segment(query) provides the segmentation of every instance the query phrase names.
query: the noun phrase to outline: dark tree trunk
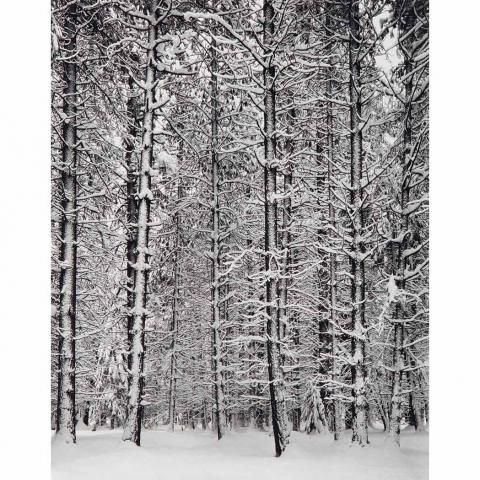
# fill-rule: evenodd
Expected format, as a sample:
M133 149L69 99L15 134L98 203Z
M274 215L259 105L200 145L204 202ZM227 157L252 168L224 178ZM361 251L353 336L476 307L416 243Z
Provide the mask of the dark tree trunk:
M389 436L400 447L400 429L403 412L403 399L402 388L403 374L405 369L406 355L404 346L405 338L405 324L409 317L409 309L406 304L405 289L407 285L405 275L408 265L408 259L405 254L410 246L411 233L410 228L410 216L408 209L410 198L410 182L411 164L410 157L412 142L412 106L411 101L413 85L412 68L412 59L407 52L404 59L405 95L405 110L403 140L403 149L401 158L402 164L402 177L400 197L400 235L401 241L396 242L396 250L392 244L392 250L397 253L393 255L394 264L391 273L394 279L397 292L392 313L392 320L394 331L394 340L392 385L391 412L389 426ZM403 27L402 33L407 32L415 25L413 5L406 15L406 21L401 23Z
M221 309L220 300L221 284L220 217L220 191L218 147L218 98L217 75L218 70L216 42L212 36L210 52L211 56L211 172L212 194L212 239L211 243L212 267L212 279L211 292L212 314L211 323L213 380L217 438L221 440L226 423L225 416L224 391L223 358L221 332Z
M366 383L365 348L366 339L365 296L365 262L364 258L365 250L364 237L365 233L363 200L364 190L362 186L363 164L363 137L360 125L362 118L360 47L359 41L360 35L360 23L359 4L358 0L351 0L349 4L349 66L350 76L349 83L350 109L350 146L351 166L349 215L351 219L350 229L352 239L350 257L351 289L351 328L352 332L351 351L354 362L352 366L353 426L352 442L357 443L361 446L367 446L368 441Z
M65 85L63 95L64 106L63 111L65 118L62 131L63 139L61 168L62 206L59 290L60 290L59 308L58 383L58 388L56 424L56 433L68 443L76 443L75 417L76 413L75 400L75 379L76 359L75 350L76 316L77 238L77 138L77 72L76 57L77 47L76 24L77 10L76 3L72 3L66 10L64 29L65 34L64 47L66 58L63 62L63 80Z
M136 230L135 225L137 221L137 210L136 191L137 187L136 176L138 168L135 159L135 141L138 131L136 108L134 94L134 80L130 77L128 81L130 95L127 102L127 114L130 122L129 135L125 141L125 163L127 171L127 196L126 200L127 212L127 243L126 247L127 253L127 282L126 286L127 294L127 367L130 371L132 364L132 351L133 319L135 274L134 266L136 262L135 246L136 242ZM131 377L128 374L128 382L130 386Z
M156 78L155 57L155 47L158 36L158 23L154 20L148 26L148 42L150 46L147 56L147 62L145 74L145 93L144 114L142 128L142 135L141 156L138 186L139 190L138 195L139 200L137 216L137 223L135 249L136 258L135 265L135 276L132 338L131 336L132 354L128 402L128 414L123 433L123 440L132 442L139 446L140 442L143 411L144 378L145 336L145 324L147 313L148 274L150 268L149 261L149 230L151 201L154 199L151 190L151 171L153 156L153 132L154 122ZM156 19L158 15L156 0L151 0L150 5L151 15Z
M176 395L177 373L176 364L177 358L176 349L176 345L178 333L179 309L180 305L180 264L182 243L181 240L181 215L179 210L175 214L176 233L175 244L174 281L174 286L172 308L172 319L170 327L170 333L171 337L170 344L170 367L169 390L169 415L168 422L170 431L174 431L176 403ZM183 196L183 190L179 180L177 192L177 203Z
M267 274L266 284L267 352L268 372L272 423L274 436L276 456L280 456L288 443L288 435L286 421L286 409L283 377L280 364L280 349L278 333L278 284L275 273L279 270L277 245L278 231L277 201L275 197L277 190L277 181L275 123L275 68L273 62L273 51L270 45L273 41L274 29L273 19L274 11L271 0L265 0L263 8L264 20L264 42L267 46L264 60L268 64L263 70L264 89L264 149L265 153L264 182L265 224L265 270Z

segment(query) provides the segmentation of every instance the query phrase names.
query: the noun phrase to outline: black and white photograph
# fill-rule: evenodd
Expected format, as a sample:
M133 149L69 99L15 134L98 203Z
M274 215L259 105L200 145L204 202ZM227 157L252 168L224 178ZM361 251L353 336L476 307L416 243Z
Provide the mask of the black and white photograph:
M317 478L316 469L339 478L427 478L429 406L428 341L428 126L428 3L422 0L345 0L145 1L59 0L52 1L51 135L52 343L51 420L54 431L52 462L53 479L154 478L159 469L169 478L245 478L267 472L262 478Z
M462 137L475 141L475 117L438 111L453 105L469 108L465 90L479 78L455 69L476 62L474 53L460 51L471 40L437 26L453 47L441 50L433 78L440 83L443 69L454 82L430 108L430 6L428 0L46 0L29 12L43 11L38 35L17 16L7 37L12 56L26 65L27 77L9 70L20 91L9 129L16 131L12 173L3 178L11 192L2 203L8 209L20 195L28 199L14 215L29 233L9 227L4 253L20 271L19 296L5 299L15 313L5 313L5 323L17 333L3 335L7 356L3 364L23 385L6 387L4 414L12 419L22 462L40 468L28 451L39 448L48 468L44 478L55 480L435 480L429 451L439 442L447 450L476 448L477 441L451 431L456 425L476 432L476 395L468 385L477 382L474 322L478 268L468 262L476 256L475 213L463 209L473 205L452 187L475 194L475 173L459 163L476 163L475 154L466 154ZM43 348L37 355L23 339L31 321L40 329L31 342ZM41 101L41 119L30 116L30 101ZM37 42L47 46L40 56L21 45ZM458 478L471 478L463 461L457 462ZM22 186L21 175L35 171L32 186ZM473 277L451 273L456 264L468 268ZM15 155L29 148L29 163L20 164ZM451 4L448 9L469 17L468 9ZM441 135L431 146L430 126ZM431 337L431 326L448 338ZM25 478L18 471L3 478ZM29 423L29 417L40 419L39 427ZM438 191L431 203L431 185ZM458 143L451 151L446 140Z

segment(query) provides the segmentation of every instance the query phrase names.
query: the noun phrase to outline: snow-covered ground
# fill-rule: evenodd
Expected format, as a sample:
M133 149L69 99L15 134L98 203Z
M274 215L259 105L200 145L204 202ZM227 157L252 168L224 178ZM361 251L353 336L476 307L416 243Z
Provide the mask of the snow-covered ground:
M329 434L309 435L292 432L289 446L280 458L273 457L273 439L266 433L250 430L231 431L219 443L211 432L186 430L172 433L162 430L142 432L142 448L122 442L120 430L102 430L95 432L82 430L77 433L77 444L73 446L52 442L52 480L203 480L235 480L239 479L290 480L428 480L428 433L416 433L405 430L401 434L402 447L398 449L386 442L384 433L370 432L371 445L365 448L349 446L350 432L345 432L343 441L334 442Z

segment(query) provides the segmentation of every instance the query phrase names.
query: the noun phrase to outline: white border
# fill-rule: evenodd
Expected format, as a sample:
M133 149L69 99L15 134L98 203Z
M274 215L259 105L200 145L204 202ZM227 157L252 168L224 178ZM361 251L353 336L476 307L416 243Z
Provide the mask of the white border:
M431 260L431 381L430 476L432 480L474 478L478 475L478 434L477 430L479 390L480 319L478 304L480 297L480 246L479 241L480 155L478 145L480 141L478 43L480 8L478 2L443 2L431 0L431 115Z
M50 226L50 106L50 5L48 0L2 1L2 25L0 29L1 62L0 141L1 169L0 205L1 211L0 256L0 290L1 294L0 327L1 376L0 411L0 450L2 459L1 476L6 479L50 479L50 306L50 276L49 272L50 252L49 230Z

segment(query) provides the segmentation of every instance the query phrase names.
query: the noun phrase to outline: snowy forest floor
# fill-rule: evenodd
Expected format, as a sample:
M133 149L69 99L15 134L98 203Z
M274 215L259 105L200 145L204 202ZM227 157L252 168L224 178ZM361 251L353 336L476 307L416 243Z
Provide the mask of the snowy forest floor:
M310 479L335 480L423 480L428 478L428 432L416 433L407 429L401 433L402 448L398 449L387 442L385 434L377 431L370 432L370 446L363 448L350 446L350 432L344 432L342 441L334 442L329 434L314 435L292 432L287 449L280 458L273 458L273 438L266 433L245 429L229 432L219 443L213 433L199 430L176 431L172 433L164 430L142 431L142 448L122 442L122 430L103 430L92 432L84 430L77 432L77 444L73 446L52 441L52 480L159 480L163 479L180 480L231 480L260 478L264 480Z

